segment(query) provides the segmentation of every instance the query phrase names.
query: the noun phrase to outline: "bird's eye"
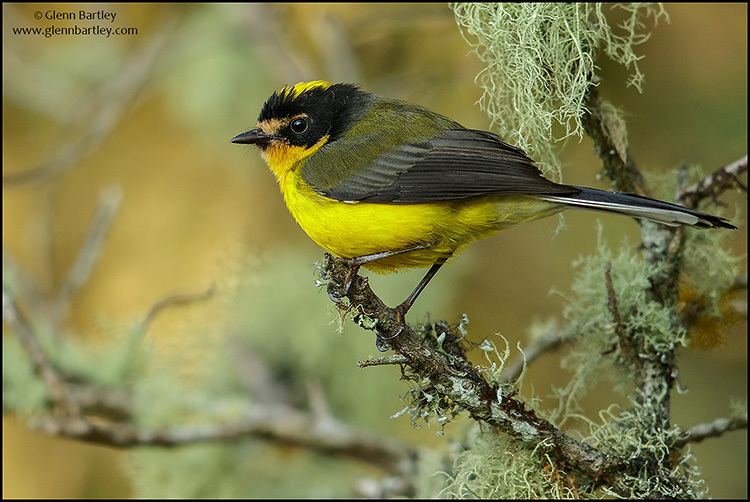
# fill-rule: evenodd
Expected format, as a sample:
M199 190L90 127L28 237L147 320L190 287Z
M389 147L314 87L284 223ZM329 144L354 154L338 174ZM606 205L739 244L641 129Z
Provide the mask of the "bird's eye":
M291 122L290 127L291 131L297 134L302 134L307 130L308 126L308 120L305 118L297 118Z

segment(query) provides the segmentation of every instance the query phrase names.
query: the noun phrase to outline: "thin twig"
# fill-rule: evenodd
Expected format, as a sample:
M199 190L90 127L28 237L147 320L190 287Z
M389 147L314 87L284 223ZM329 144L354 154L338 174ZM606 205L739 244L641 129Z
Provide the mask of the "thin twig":
M633 346L633 341L629 336L624 326L619 309L618 301L611 274L611 263L607 263L605 270L605 282L608 299L608 307L613 318L615 332L617 336L622 354L628 358L638 360L634 356L638 353Z
M358 362L358 366L361 368L376 366L391 365L399 365L406 364L409 360L405 357L397 354L389 356L385 356L371 357L365 360Z
M679 197L679 202L690 208L695 208L704 199L709 198L714 201L718 201L718 196L728 189L737 188L747 192L747 187L739 180L739 176L747 172L748 166L748 158L747 155L729 164L718 169L699 182L689 187L682 192Z
M675 442L675 447L679 448L691 443L697 443L709 438L719 437L725 433L731 431L743 429L747 429L748 425L747 416L738 417L720 418L710 422L697 425L690 428Z
M94 216L86 237L70 270L60 290L57 307L57 317L58 323L67 313L71 299L80 288L88 279L100 255L102 247L111 227L122 199L121 189L117 186L112 186L105 189L100 193L99 202Z
M533 341L523 350L522 357L518 358L503 371L500 377L500 380L507 383L516 381L527 367L538 358L544 354L554 351L560 348L568 339L557 334L542 337Z
M195 293L183 293L170 295L160 300L153 304L147 313L139 323L139 330L145 333L148 329L156 317L165 310L177 306L187 306L192 304L210 299L215 293L215 288L212 286L205 290Z
M62 173L77 165L97 148L116 126L124 112L145 84L177 23L177 15L168 20L165 24L142 49L137 51L123 70L120 77L113 86L113 92L102 93L101 105L94 107L96 114L91 118L89 127L80 139L73 143L66 143L55 153L35 167L3 176L3 185L8 187L45 179L50 176Z

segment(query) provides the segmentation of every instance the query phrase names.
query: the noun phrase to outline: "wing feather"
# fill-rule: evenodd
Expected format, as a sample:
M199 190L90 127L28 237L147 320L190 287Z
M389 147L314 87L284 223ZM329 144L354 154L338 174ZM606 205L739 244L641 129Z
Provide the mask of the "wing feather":
M504 142L497 136L489 132L465 129L449 129L426 141L401 145L394 150L378 155L355 173L346 177L332 186L323 187L315 186L317 191L330 198L345 201L360 201L405 204L458 200L490 195L573 195L581 190L575 187L557 184L545 178L531 159L520 149Z

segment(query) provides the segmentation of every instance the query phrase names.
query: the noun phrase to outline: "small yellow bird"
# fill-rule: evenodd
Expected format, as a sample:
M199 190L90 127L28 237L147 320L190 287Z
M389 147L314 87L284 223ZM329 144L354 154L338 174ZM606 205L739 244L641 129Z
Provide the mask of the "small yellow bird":
M276 178L289 211L309 237L331 254L347 260L352 268L350 281L360 266L379 272L390 272L407 267L431 267L420 283L397 309L402 318L444 262L469 243L509 226L549 216L571 207L614 212L676 226L736 228L725 219L642 196L560 184L547 180L527 155L490 132L467 129L451 119L415 105L370 94L351 84L335 84L319 80L282 87L265 102L255 128L231 138L233 143L256 145Z

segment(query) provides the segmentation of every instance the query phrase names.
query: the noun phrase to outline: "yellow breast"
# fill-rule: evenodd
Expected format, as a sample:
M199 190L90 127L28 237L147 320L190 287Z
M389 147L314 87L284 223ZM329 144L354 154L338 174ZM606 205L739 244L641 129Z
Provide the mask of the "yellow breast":
M329 252L339 257L352 258L387 251L394 251L431 243L430 249L416 251L380 260L367 266L372 270L386 272L406 267L422 267L432 265L437 259L449 256L471 240L485 235L496 228L494 204L490 201L404 205L369 203L349 203L333 200L316 193L297 173L293 170L279 182L289 211L303 229L316 243Z

